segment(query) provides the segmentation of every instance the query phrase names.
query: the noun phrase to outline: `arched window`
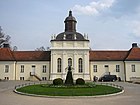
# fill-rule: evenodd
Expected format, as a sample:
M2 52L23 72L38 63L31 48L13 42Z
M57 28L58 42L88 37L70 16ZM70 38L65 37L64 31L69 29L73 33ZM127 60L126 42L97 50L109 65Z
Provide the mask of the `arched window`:
M82 58L79 58L78 62L79 68L79 73L82 73L83 71L83 63Z
M72 59L70 58L68 58L68 66L72 66Z
M62 61L61 58L58 58L57 61L57 72L61 72L62 64L61 65Z

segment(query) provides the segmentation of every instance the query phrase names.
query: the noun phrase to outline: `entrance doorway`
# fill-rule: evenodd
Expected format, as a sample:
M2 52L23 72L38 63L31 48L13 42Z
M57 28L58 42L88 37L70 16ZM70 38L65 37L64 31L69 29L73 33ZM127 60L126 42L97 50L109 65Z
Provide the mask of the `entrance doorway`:
M110 75L109 69L109 65L105 65L104 68L105 66L105 75Z
M35 75L35 67L37 66L33 65L32 64L32 68L31 75Z

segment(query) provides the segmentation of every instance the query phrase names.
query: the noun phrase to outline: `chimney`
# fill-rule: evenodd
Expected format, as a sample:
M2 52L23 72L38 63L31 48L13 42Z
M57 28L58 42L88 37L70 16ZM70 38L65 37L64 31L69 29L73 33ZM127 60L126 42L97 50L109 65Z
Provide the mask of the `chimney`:
M3 48L10 48L10 47L9 43L4 43L3 46Z
M133 43L132 46L132 48L138 47L137 43Z

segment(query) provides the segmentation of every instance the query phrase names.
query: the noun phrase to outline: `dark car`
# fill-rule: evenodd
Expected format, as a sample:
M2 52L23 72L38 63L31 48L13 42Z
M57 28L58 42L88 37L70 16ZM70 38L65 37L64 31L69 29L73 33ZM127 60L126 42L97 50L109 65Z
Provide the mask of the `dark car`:
M117 76L115 75L104 75L104 76L99 78L99 81L103 81L101 82L108 81L116 81L117 80Z

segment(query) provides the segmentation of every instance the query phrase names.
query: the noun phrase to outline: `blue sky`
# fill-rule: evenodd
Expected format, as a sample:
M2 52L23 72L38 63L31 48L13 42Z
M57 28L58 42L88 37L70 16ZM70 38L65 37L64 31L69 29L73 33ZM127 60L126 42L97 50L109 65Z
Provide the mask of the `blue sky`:
M15 44L18 48L18 50L34 50L39 47L43 46L46 47L50 47L50 43L51 35L56 34L56 35L63 31L64 31L64 20L68 15L68 11L71 10L73 11L73 16L78 20L77 27L77 31L83 34L87 33L90 40L90 47L94 50L121 50L130 49L133 42L136 42L140 44L140 0L69 0L71 1L65 0L0 0L0 26L2 26L3 32L11 36L11 43L14 47Z

